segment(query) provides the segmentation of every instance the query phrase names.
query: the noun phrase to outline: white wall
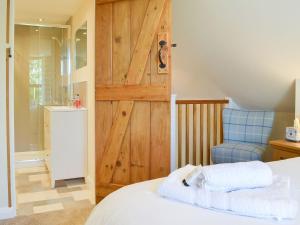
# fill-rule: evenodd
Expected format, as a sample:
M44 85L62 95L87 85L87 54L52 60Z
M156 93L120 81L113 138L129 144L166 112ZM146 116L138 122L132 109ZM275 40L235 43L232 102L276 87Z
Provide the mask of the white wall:
M81 85L87 85L86 90L85 97L81 93L81 98L85 99L84 103L85 103L88 109L88 170L88 174L87 179L89 183L91 194L91 200L95 201L95 141L95 101L95 86L95 81L94 83L95 75L95 0L86 0L78 12L71 18L72 32L72 37L73 49L75 48L74 43L76 30L79 28L87 21L87 66L76 71L75 69L72 75L73 83L81 83Z
M300 118L300 79L298 79L294 82L296 83L295 98L295 116L298 118Z
M178 44L177 48L173 50L173 62L174 72L173 93L177 94L178 98L223 98L228 95L244 108L274 110L278 113L275 125L279 130L274 130L274 137L284 136L284 126L291 126L294 118L295 98L295 79L300 77L300 28L299 24L300 18L299 10L300 6L300 0L248 0L244 1L238 0L173 0L173 12L174 42Z
M278 111L290 112L294 111L294 79L300 76L300 28L299 24L300 16L298 9L300 8L300 1L294 0L253 0L249 1L231 0L174 0L174 42L178 43L178 48L174 50L174 74L175 78L174 87L174 92L182 92L182 88L186 88L186 96L197 88L200 97L210 94L217 97L226 95L232 97L240 104L252 108L274 109ZM190 80L200 81L191 85ZM181 87L182 82L186 87Z

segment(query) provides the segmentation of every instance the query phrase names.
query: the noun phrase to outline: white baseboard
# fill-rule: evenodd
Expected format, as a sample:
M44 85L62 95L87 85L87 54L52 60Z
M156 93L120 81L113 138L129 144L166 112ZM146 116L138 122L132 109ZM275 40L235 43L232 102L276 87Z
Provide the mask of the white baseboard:
M16 212L15 208L3 207L5 208L0 208L0 220L12 218L16 216Z

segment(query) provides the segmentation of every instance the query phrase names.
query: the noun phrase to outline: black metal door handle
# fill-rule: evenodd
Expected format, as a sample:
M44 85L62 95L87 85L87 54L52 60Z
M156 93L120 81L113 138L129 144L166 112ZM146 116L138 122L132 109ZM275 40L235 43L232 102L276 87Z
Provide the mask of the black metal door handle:
M166 66L167 66L165 61L164 60L163 56L163 52L165 49L166 47L167 49L167 42L163 40L159 42L160 47L159 54L159 59L160 65L158 66L162 69L166 68Z

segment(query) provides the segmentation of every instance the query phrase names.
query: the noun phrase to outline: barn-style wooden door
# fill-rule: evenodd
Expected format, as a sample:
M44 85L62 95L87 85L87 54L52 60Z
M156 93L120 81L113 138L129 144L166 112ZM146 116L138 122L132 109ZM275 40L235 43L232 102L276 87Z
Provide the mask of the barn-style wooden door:
M171 0L96 0L96 134L96 195L98 201L113 191L125 185L146 180L165 176L169 173L170 163L170 103L171 79Z

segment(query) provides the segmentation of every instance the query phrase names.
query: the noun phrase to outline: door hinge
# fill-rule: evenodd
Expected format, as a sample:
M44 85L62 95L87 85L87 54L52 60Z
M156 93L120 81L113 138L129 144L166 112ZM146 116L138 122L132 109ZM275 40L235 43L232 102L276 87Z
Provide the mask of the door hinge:
M11 50L10 46L9 48L8 46L6 49L6 58L9 59L7 58L12 58L13 56Z

